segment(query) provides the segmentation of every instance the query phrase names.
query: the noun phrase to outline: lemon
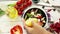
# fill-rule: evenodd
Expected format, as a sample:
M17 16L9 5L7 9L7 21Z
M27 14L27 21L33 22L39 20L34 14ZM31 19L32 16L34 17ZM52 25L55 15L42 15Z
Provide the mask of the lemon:
M12 19L18 18L17 17L18 15L18 11L13 7L9 6L7 10L8 10L8 16Z
M30 27L32 26L32 21L35 21L33 22L38 23L38 19L36 18L30 18L26 20L25 24Z

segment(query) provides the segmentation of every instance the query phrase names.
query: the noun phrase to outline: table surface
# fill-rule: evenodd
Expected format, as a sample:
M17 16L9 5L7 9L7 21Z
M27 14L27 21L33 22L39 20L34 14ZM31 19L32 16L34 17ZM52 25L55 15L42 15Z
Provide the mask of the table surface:
M18 1L16 0L0 0L1 1Z

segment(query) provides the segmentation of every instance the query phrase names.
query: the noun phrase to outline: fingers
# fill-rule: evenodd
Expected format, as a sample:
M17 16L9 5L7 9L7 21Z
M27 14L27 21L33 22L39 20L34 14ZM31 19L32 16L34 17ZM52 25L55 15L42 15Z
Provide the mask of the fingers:
M34 29L33 28L26 26L25 21L23 18L24 26L24 28L28 31L26 32L32 33L30 32Z
M30 33L32 32L33 28L26 26L25 25L25 29Z

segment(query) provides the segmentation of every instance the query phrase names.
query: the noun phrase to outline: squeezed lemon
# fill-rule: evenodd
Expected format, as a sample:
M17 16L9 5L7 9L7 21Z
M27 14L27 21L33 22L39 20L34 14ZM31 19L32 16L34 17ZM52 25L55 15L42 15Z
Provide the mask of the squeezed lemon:
M8 10L8 16L12 19L14 19L18 17L18 11L13 7L9 6L7 10Z
M30 18L26 20L25 24L30 27L32 26L32 21L35 21L33 22L38 23L38 19L36 18Z

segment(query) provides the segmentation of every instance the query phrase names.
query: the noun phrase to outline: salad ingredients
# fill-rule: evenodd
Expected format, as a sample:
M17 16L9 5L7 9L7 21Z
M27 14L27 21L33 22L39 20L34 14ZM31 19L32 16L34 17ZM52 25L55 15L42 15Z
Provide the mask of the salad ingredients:
M39 14L35 15L36 18L41 19L42 18L41 14Z
M22 15L24 10L25 9L30 6L32 5L32 1L28 0L20 0L16 3L15 7L18 11L18 15Z
M38 19L34 18L30 18L26 20L25 24L30 27L32 27L32 21L35 21L33 22L38 23Z
M14 26L11 30L10 29L11 34L23 34L23 31L21 26L19 25Z
M31 23L30 22L31 21L31 19L33 20L33 18L36 18L39 21L39 23L41 26L44 26L46 24L46 21L47 19L46 19L46 16L45 13L41 9L38 9L38 8L31 8L31 9L27 10L24 16L24 18L26 21L29 22L29 23L26 24L29 24L30 23L30 25L29 26L31 26ZM31 19L28 18L31 18ZM30 20L30 21L29 21Z
M7 10L8 12L8 16L12 19L16 19L18 16L18 11L13 7L9 6Z
M34 12L31 12L32 15L34 15Z
M0 16L4 15L5 13L1 8L0 11Z

